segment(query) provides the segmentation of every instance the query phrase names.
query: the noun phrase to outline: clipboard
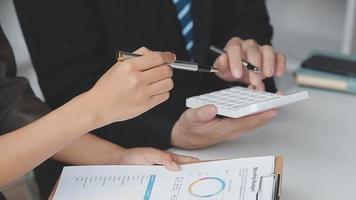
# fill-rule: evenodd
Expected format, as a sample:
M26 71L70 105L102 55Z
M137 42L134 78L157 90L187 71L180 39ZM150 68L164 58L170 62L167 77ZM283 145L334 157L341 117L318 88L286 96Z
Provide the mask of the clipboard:
M283 166L284 158L280 156L276 156L275 159L274 173L272 174L267 174L263 176L260 177L259 188L256 194L256 200L260 200L259 197L263 183L263 180L266 178L272 177L273 179L273 183L272 200L280 200L282 187Z
M54 198L58 200L66 200L70 198L88 199L94 195L99 198L104 196L109 198L102 199L128 199L127 191L141 192L136 196L140 199L151 199L151 197L157 199L166 199L180 193L172 193L171 186L180 185L185 173L178 174L174 176L162 167L156 166L132 166L128 165L124 166L110 165L104 166L76 166L64 168ZM244 179L239 179L236 181L240 186L241 197L246 197L258 200L268 199L279 200L281 195L283 163L283 158L276 156L266 156L262 157L239 159L223 160L217 164L195 164L195 166L185 166L187 171L195 174L194 178L184 185L185 191L184 195L192 196L196 194L191 191L192 185L196 183L196 180L202 180L201 172L208 172L212 167L217 166L218 170L211 171L219 177L224 175L227 171L234 170L241 173L240 177L244 177ZM236 195L233 190L226 190L230 196L234 198ZM252 178L252 184L249 180L248 177L253 176L256 169L255 178ZM223 191L225 187L225 183L223 183L224 186L219 189L219 192ZM133 179L135 179L137 184L131 185ZM246 186L251 183L251 187L250 191ZM139 173L139 178L123 178L126 177L137 177ZM160 182L156 180L157 177L162 178ZM153 190L153 185L156 185L157 190ZM114 181L121 180L118 185ZM141 183L142 179L146 180L144 184ZM233 173L228 176L234 178ZM257 172L260 166L261 171ZM126 179L126 183L121 181ZM130 184L126 184L128 179ZM117 198L121 196L126 198ZM154 195L151 191L155 191ZM204 195L198 197L206 197ZM213 193L214 195L219 193Z
M280 200L282 187L283 167L284 161L284 157L280 156L275 156L275 162L274 169L274 173L265 175L260 177L259 187L257 192L256 195L256 200L260 200L259 198L259 194L260 194L263 182L264 179L266 178L273 177L273 183L272 200ZM220 159L216 160L212 160L200 161L196 162L198 163L213 161L219 161Z

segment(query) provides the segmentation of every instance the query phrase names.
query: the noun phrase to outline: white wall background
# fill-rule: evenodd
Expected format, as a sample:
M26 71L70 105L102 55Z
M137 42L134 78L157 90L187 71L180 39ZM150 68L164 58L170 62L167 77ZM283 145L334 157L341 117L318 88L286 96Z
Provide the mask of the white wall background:
M275 36L273 42L276 48L285 53L293 59L300 60L304 59L309 54L311 50L325 50L329 51L342 52L346 54L356 53L355 50L356 45L352 45L355 40L355 0L268 0L268 8L270 12L272 24L274 25L275 31Z

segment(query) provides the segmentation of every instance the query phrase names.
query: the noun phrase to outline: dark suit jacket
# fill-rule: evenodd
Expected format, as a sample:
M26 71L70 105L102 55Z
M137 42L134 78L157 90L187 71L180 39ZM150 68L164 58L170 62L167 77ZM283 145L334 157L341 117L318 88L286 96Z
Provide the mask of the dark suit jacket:
M14 0L25 35L42 90L49 105L55 108L61 105L75 96L89 89L95 82L115 61L115 53L118 49L128 51L132 51L142 46L155 50L176 52L178 59L189 60L177 15L175 7L171 0L73 0L69 1L57 0ZM192 0L192 12L194 20L194 60L203 64L211 64L214 58L208 51L209 44L213 44L223 47L231 37L236 36L246 39L255 39L261 44L269 44L272 36L272 28L269 21L264 0ZM175 88L172 93L170 100L135 119L121 123L117 123L95 131L99 136L127 147L138 146L152 146L160 148L168 148L170 144L170 132L175 122L185 109L185 99L191 96L229 86L229 84L212 75L181 71L175 70L174 75ZM273 81L269 81L268 87L271 91L275 90Z
M188 60L184 39L181 34L181 28L176 16L175 8L171 0L155 0L151 1L143 0L73 0L69 2L61 0L34 0L30 2L23 0L15 0L16 5L29 47L42 90L49 105L55 108L61 105L75 96L89 89L95 82L115 61L115 53L118 49L132 51L142 46L157 50L176 52L179 59ZM198 62L211 65L212 57L208 50L210 43L223 47L231 37L238 36L245 39L252 38L263 44L270 44L272 32L264 1L260 0L193 0L194 34L195 45L194 50L194 59ZM106 133L102 136L126 146L154 146L162 148L169 148L170 132L173 124L185 109L184 102L187 97L221 87L226 87L226 83L211 75L179 71L174 71L175 88L169 101L153 110L133 120L126 122L109 126L98 132Z

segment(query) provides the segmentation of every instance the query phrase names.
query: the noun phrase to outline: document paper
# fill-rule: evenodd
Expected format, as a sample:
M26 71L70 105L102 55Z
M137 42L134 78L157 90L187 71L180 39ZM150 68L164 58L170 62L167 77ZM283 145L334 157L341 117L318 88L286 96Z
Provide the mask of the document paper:
M195 200L199 199L216 200L256 200L256 194L260 189L259 200L272 200L273 181L273 177L269 176L274 173L275 157L273 156L261 157L214 161L183 165L181 171L173 172L167 170L161 166L92 166L77 166L64 168L53 200L162 200ZM260 185L261 176L265 177Z

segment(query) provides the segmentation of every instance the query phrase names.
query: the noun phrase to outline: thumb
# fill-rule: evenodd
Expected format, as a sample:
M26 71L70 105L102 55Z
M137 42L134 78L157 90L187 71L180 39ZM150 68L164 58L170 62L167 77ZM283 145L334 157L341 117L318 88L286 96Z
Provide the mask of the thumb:
M181 155L179 154L171 153L172 157L173 155L174 162L175 160L178 164L182 165L183 164L187 164L200 162L200 160L199 159L194 157Z
M186 111L186 116L189 123L194 123L192 124L200 125L208 122L214 119L217 114L217 108L213 105L207 105L194 109L190 109Z

